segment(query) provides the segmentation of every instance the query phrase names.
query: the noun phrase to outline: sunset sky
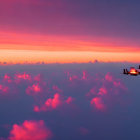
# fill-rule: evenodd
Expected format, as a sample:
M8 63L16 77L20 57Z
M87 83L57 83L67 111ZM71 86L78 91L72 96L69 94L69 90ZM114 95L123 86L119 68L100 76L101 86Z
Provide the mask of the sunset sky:
M140 10L140 2L137 0L99 0L37 0L1 0L0 3L0 60L1 63L35 63L39 62L50 63L60 63L83 62L93 62L96 60L103 62L121 62L125 61L134 62L140 62L140 25L140 20L139 16Z
M0 140L140 140L140 85L140 0L0 0Z

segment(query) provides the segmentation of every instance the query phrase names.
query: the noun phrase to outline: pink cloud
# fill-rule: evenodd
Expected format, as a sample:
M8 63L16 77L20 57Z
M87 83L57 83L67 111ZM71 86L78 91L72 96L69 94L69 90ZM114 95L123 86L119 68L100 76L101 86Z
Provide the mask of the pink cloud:
M101 111L105 110L106 106L105 108L105 105L100 97L96 97L92 99L90 103L92 104L90 105L93 105L96 109L101 110L103 110Z
M87 92L86 96L87 96L89 100L92 107L97 109L100 110L105 110L113 104L117 102L119 100L121 100L121 95L126 93L127 89L121 81L121 80L113 76L112 74L108 73L105 76L101 75L97 75L93 76L88 74L85 70L80 73L76 72L71 74L70 72L66 72L67 79L66 79L59 84L64 84L63 88L67 87L66 90L72 95L70 96L68 94L66 99L64 95L65 93L49 79L44 79L43 81L40 75L41 74L36 75L32 75L25 72L16 74L12 76L10 76L7 74L4 75L4 80L0 81L4 83L0 84L0 93L12 93L11 95L16 92L17 93L21 92L20 91L20 90L16 84L22 85L23 83L23 87L26 88L26 94L33 96L35 102L34 105L34 110L35 112L46 111L50 111L66 107L66 109L70 107L71 110L72 105L74 109L73 101L74 103L75 98L71 97L72 96L75 96L75 90L80 89L79 92L79 96L83 96L84 97L86 92ZM19 81L18 83L16 82ZM65 89L64 90L66 93Z
M34 95L40 93L42 89L41 88L39 84L32 84L34 85L30 86L26 89L26 93L29 95Z
M113 80L113 76L109 73L108 72L105 76L105 80L109 81L110 82L114 81Z
M12 81L11 77L7 74L5 74L3 80L8 82L9 83L13 82Z
M69 71L65 71L65 73L67 77L70 82L76 81L79 80L77 81L83 80L87 80L88 78L88 72L84 70L80 73L78 72L79 73L74 73Z
M87 72L88 71L83 71L82 75L83 73L82 78L84 80L86 80L88 75Z
M71 97L68 97L66 101L67 105L68 104L72 103L75 99Z
M19 82L24 80L29 81L31 81L31 75L26 73L25 71L24 73L19 73L14 75L16 76L14 77L16 82L19 83Z
M99 93L97 94L102 95L107 94L108 91L107 90L105 87L101 87L99 90Z
M34 111L37 112L42 111L46 111L55 110L62 106L67 104L71 104L73 102L74 98L70 97L68 97L65 101L63 98L59 93L54 94L54 97L52 98L47 99L44 104L45 105L40 106L42 107L36 106L34 106Z
M34 106L34 110L33 108L34 112L40 112L40 108L38 106Z
M34 107L34 111L38 112L41 111L46 111L55 109L61 106L63 101L62 100L62 96L61 98L60 94L56 93L53 98L50 98L46 100L44 105L39 108L40 107L36 106Z
M41 75L39 74L35 76L34 77L34 81L40 82L42 79L41 80Z
M51 138L52 136L52 132L46 127L44 122L43 120L37 121L30 121L26 120L22 123L24 124L18 125L19 124L14 124L12 130L10 132L9 140L47 140Z
M94 84L94 85L86 95L90 99L90 104L95 108L99 110L105 110L111 106L112 106L112 104L116 103L120 98L121 100L122 95L126 93L127 92L127 88L125 86L120 80L120 79L115 78L112 74L108 73L103 77L98 77Z
M48 109L49 108L55 109L61 105L62 104L62 100L60 95L57 93L53 96L55 97L51 99L50 97L47 101L46 99L45 105Z
M107 83L112 83L113 85L121 88L125 88L126 90L126 88L120 80L121 79L119 79L115 77L110 73L107 73L104 78L103 81L106 81L106 83L109 82Z
M0 84L0 93L5 94L3 93L8 93L9 89L8 87Z
M78 76L77 75L73 75L69 77L69 81L72 81L78 79Z

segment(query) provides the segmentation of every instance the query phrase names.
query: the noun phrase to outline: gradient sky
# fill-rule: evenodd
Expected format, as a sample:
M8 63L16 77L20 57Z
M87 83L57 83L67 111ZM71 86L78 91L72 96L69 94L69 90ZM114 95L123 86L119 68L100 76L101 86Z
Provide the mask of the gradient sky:
M140 20L139 16L140 10L140 1L136 0L0 0L0 116L0 140L92 140L139 140L140 120L140 96L139 85L140 81L139 76L130 76L122 74L124 68L134 67L138 68L140 61Z
M15 63L26 62L44 62L46 63L59 62L63 63L68 62L86 62L98 60L101 61L123 61L140 62L140 55L139 57L140 50L140 39L139 41L140 33L140 20L139 16L140 10L140 2L136 0L75 0L18 0L0 0L0 49L0 53L7 57L7 61L2 56L1 62ZM69 60L65 60L65 56L74 52L74 54L78 52L77 57L73 57ZM89 55L90 58L86 58L87 52L92 52L92 56ZM41 58L40 52L45 53L46 57ZM27 50L30 54L30 58L26 57L27 53ZM50 61L51 57L48 57L48 53L54 59ZM19 60L16 59L20 53L21 55ZM95 56L97 52L99 55ZM60 58L60 54L63 59ZM84 57L87 59L82 59ZM36 57L36 60L33 59Z

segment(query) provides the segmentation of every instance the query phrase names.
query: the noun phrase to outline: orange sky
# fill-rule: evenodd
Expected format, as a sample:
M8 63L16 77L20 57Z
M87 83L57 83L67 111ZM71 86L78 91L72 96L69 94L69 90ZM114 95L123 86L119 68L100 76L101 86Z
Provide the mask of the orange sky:
M67 37L61 36L50 36L31 34L23 34L4 32L0 32L0 58L1 58L0 62L2 63L6 62L7 63L13 64L18 63L36 63L40 62L49 63L73 63L71 62L82 63L93 62L97 60L101 62L122 62L126 61L131 62L139 62L140 60L140 50L137 46L133 47L130 45L122 45L122 46L116 43L113 43L112 39L102 38L95 38L91 40L85 39L84 41L71 36ZM82 35L81 37L78 38L82 38Z
M140 58L139 51L138 53L136 52L133 53L129 52L125 53L117 52L118 53L112 52L87 52L89 51L84 52L60 51L40 51L22 50L1 50L0 52L1 62L6 62L10 64L14 64L19 63L23 64L24 63L43 63L41 62L48 63L74 63L74 62L78 63L82 63L93 62L97 60L100 62L121 62L125 61L132 62L139 62Z

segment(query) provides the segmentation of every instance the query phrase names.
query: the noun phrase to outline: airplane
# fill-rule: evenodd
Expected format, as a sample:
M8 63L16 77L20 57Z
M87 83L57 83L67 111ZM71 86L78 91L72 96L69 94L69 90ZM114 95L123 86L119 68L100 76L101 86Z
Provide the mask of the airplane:
M128 69L123 69L123 74L135 76L140 75L140 64L138 69L136 69L133 67L130 68L130 71L126 70Z

